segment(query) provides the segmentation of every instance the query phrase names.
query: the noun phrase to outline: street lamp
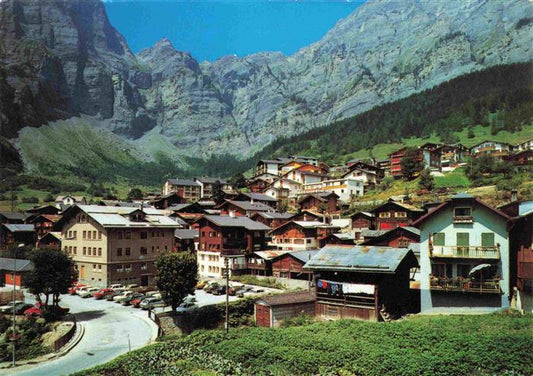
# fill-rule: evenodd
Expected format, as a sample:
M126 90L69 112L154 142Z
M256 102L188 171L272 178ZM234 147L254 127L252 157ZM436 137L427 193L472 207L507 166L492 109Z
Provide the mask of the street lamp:
M15 343L16 337L15 333L16 327L16 312L15 308L16 284L16 270L17 250L25 246L24 244L20 244L15 248L13 250L13 271L12 275L13 291L12 301L13 307L12 335L11 334L12 346L12 366L15 367L16 360L15 349Z

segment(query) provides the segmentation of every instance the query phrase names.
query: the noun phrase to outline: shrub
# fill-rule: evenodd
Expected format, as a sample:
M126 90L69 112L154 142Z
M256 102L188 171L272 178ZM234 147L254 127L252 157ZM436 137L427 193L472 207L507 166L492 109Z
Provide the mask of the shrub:
M33 197L26 197L22 198L22 202L25 203L39 203L39 199L37 197L31 196Z

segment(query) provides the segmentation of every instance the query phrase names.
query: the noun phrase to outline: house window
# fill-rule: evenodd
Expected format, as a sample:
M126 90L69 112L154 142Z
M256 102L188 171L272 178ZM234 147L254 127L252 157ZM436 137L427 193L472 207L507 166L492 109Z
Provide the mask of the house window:
M97 231L93 231L93 239L96 240L97 238Z
M118 248L117 251L117 256L120 256L118 257L122 256L122 248Z
M131 231L129 230L128 229L125 233L125 239L131 239Z
M407 217L407 213L405 212L395 212L395 218L405 218Z
M146 255L147 253L147 248L145 247L141 247L140 250L140 254L142 255Z
M98 248L98 256L102 256L102 248Z
M146 231L142 231L140 234L140 238L143 239L147 239L147 233Z
M91 240L91 231L88 231L87 234L87 239L90 240Z
M481 236L481 243L482 247L494 247L495 243L494 238L494 233L482 233Z
M432 269L432 275L438 277L446 277L451 278L452 276L452 265L450 264L433 264L431 265Z
M444 246L445 244L445 233L436 233L434 234L433 235L433 245L438 246Z
M129 248L125 248L125 254L126 256L130 256L131 254L131 249Z
M100 231L98 231L98 240L101 240L102 236L102 232Z
M77 231L73 231L73 238L76 239L77 237Z
M85 257L86 253L86 247L83 247L83 254Z
M123 234L122 230L119 230L117 233L117 239L121 240L122 238L123 240Z
M389 212L382 212L380 213L379 214L379 218L389 218L391 217L391 213Z
M458 207L454 209L454 216L457 217L471 217L471 208L467 207Z
M457 247L468 247L469 245L469 233L457 233L456 236L456 243Z
M118 272L122 272L123 270L123 266L121 265L117 265L116 270Z
M93 247L93 256L96 256L97 254L97 248L95 247Z
M73 253L76 254L77 254L77 248L75 245L73 248Z

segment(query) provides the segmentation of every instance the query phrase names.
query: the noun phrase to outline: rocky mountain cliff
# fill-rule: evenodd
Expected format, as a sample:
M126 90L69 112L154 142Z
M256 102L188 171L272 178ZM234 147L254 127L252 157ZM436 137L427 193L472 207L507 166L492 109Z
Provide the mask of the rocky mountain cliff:
M370 0L340 22L319 41L290 56L268 52L242 57L228 56L211 63L198 63L190 54L177 51L166 38L135 56L129 49L123 37L110 25L103 4L96 0L8 0L0 3L0 136L12 138L25 126L35 127L54 120L87 115L122 137L131 140L140 148L148 150L147 159L159 150L153 140L165 144L164 153L180 154L203 156L209 153L227 153L245 155L260 149L278 136L294 134L357 114L376 105L403 97L463 74L497 64L532 60L533 4L526 0L472 0L450 1L418 0Z

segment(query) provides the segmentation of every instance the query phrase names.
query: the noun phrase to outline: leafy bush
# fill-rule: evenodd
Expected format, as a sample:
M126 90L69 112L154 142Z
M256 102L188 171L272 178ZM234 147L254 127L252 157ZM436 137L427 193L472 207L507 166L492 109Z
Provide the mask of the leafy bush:
M37 197L31 196L33 197L26 197L22 198L22 202L25 203L39 203L39 199Z
M241 276L234 276L230 277L230 280L246 284L279 289L285 289L284 285L280 283L274 278L257 278L256 276L248 275L243 275Z

